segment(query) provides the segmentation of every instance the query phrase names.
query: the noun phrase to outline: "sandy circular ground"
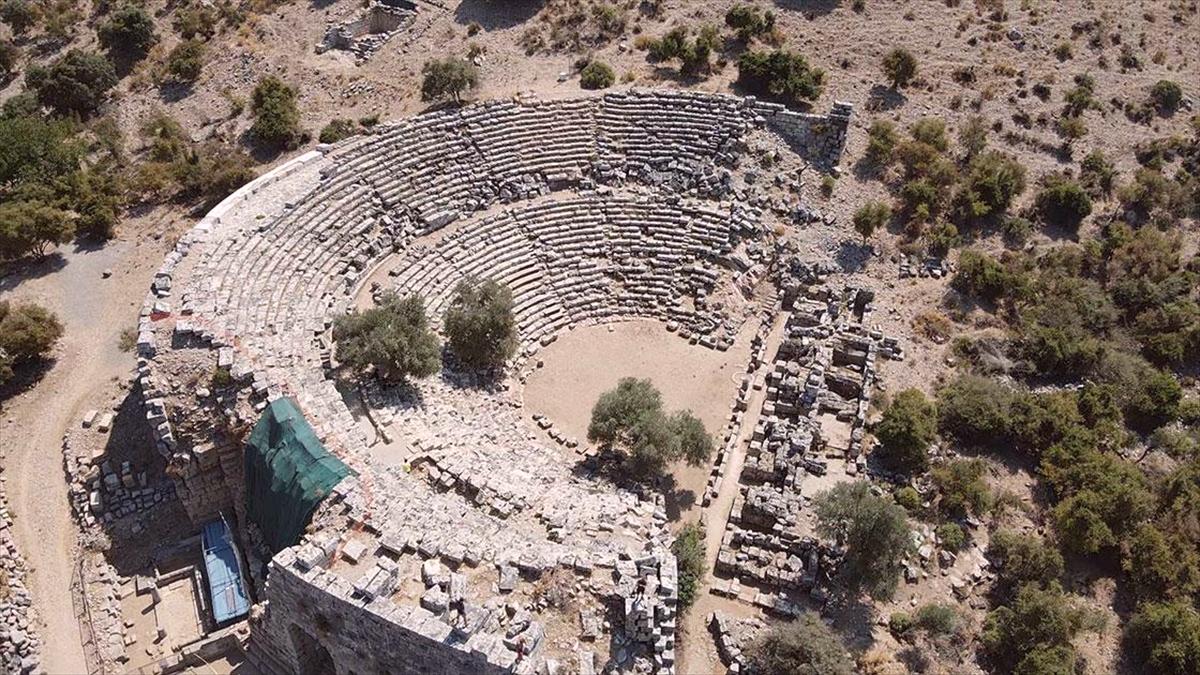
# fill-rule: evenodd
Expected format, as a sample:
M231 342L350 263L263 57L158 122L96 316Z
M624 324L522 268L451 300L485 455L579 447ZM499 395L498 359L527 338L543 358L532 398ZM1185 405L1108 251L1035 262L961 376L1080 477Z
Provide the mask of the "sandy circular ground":
M525 412L531 418L535 413L547 416L565 433L584 443L592 407L602 393L615 387L622 377L648 378L661 391L666 410L691 409L718 442L731 411L732 403L749 357L755 324L749 320L743 327L734 345L724 352L693 345L666 329L665 324L654 320L634 320L603 325L581 327L562 335L538 355L544 365L528 377L524 391ZM692 467L682 463L670 468L677 483L677 504L670 511L671 518L683 521L695 518L695 503L703 493L710 466Z

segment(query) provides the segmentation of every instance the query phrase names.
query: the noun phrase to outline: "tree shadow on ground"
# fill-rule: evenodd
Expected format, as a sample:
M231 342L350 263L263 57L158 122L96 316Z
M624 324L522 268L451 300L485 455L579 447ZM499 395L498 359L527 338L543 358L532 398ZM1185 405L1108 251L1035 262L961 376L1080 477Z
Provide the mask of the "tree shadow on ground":
M871 247L858 241L844 240L840 243L834 259L844 273L855 273L863 270L873 254Z
M682 513L696 503L696 494L691 489L680 489L674 476L665 473L639 480L630 477L628 466L623 455L610 447L601 447L594 456L581 458L572 468L572 474L578 478L607 480L619 487L644 497L661 493L665 498L668 520L678 521Z
M194 91L194 87L192 83L169 81L159 86L159 99L165 103L176 103L190 96Z
M840 0L775 0L774 4L780 8L801 13L808 19L831 13L841 5Z
M503 2L497 2L493 0L465 0L459 4L454 13L454 20L461 25L468 25L476 22L486 30L508 28L524 23L540 11L544 4L543 0L507 0Z
M131 387L117 406L111 428L105 441L103 461L96 465L100 472L99 479L103 483L105 473L113 472L120 478L123 466L127 461L135 490L160 492L167 496L150 508L120 517L100 518L101 528L112 543L105 557L122 577L146 572L153 567L160 551L196 534L196 530L175 495L173 482L167 474L168 461L157 451L154 432L147 422L140 390ZM112 512L119 504L105 502L105 512ZM101 433L94 428L81 434Z
M67 262L59 252L55 251L42 258L20 258L0 265L0 291L5 292L14 290L24 282L46 276L62 270L66 266Z
M13 376L7 381L0 385L0 410L3 410L3 402L32 388L51 370L56 362L56 359L41 359L36 361L25 363L13 368Z
M878 112L894 110L904 105L908 100L906 96L901 92L881 84L877 84L872 86L869 92L865 106L868 111L873 112Z

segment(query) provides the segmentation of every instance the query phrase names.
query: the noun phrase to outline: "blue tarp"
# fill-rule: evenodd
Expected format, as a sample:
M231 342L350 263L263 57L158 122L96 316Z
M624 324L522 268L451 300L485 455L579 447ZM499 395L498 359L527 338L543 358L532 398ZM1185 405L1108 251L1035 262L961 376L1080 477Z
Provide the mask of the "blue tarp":
M250 604L244 585L232 535L224 520L217 520L204 525L202 532L202 542L207 583L214 617L218 625L240 618L248 613Z

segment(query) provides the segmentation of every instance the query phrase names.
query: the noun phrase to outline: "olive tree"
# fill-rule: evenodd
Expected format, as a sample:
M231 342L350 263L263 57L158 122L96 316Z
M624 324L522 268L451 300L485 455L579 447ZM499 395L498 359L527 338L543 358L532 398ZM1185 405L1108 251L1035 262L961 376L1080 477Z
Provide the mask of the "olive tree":
M397 382L409 377L426 377L437 372L440 362L440 348L436 337L429 328L422 297L415 295L401 297L394 293L386 293L378 306L362 311L355 311L335 321L333 335L337 348L337 358L354 371L361 373L374 370L375 376L386 382Z
M511 292L504 284L491 280L478 281L474 279L467 279L459 283L450 306L444 317L444 327L449 349L460 364L473 370L500 368L515 353L517 346L517 327L513 312L513 300Z

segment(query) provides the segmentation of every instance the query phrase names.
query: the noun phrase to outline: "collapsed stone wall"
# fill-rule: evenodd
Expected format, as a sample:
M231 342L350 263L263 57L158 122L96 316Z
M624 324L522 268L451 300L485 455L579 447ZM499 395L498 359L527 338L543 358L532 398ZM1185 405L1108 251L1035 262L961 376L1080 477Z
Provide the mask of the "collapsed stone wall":
M352 599L356 592L352 584L316 565L307 569L298 547L281 552L271 561L265 608L252 616L252 655L267 672L315 674L330 666L337 675L389 672L404 675L457 672L496 675L513 672L516 656L488 634L466 637L422 607L401 606L377 595L368 601Z

